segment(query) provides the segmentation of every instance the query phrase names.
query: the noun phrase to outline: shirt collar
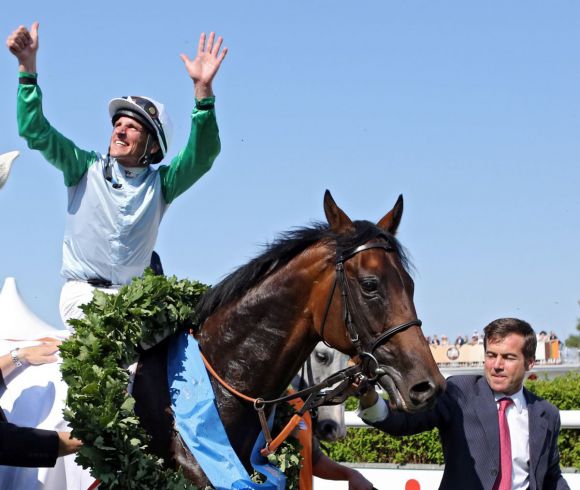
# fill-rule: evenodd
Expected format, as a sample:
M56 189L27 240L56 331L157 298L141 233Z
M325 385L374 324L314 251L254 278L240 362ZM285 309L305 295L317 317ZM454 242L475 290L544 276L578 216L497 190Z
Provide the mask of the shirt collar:
M148 170L148 166L134 167L126 167L121 164L119 164L120 169L121 168L123 172L123 176L127 179L129 179L134 178L139 176Z
M523 391L523 385L517 392L509 396L513 401L515 407L520 414L527 406L527 403ZM494 392L494 396L496 403L501 399L508 397L502 393Z

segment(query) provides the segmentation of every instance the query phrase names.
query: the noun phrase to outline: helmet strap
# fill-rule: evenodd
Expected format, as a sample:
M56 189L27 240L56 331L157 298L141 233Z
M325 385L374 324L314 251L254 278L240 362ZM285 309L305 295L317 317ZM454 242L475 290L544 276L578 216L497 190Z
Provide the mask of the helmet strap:
M147 138L144 151L142 155L139 159L139 164L143 166L147 166L152 163L153 156L150 152L151 148L155 141L151 141L151 136L149 132L147 132Z

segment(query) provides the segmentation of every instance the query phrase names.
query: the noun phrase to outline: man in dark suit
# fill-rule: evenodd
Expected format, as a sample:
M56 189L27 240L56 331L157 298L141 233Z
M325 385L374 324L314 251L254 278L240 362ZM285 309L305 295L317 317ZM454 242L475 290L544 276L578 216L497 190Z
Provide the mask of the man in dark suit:
M525 376L535 362L536 336L529 323L516 319L506 318L493 321L485 329L484 345L485 353L484 375L448 377L446 390L438 399L434 408L422 413L410 414L393 410L371 389L360 400L359 415L365 422L393 435L410 435L435 428L439 429L445 461L445 467L440 489L482 490L551 489L564 490L569 488L561 473L557 443L560 426L559 412L557 408L522 387ZM505 409L507 422L498 422Z

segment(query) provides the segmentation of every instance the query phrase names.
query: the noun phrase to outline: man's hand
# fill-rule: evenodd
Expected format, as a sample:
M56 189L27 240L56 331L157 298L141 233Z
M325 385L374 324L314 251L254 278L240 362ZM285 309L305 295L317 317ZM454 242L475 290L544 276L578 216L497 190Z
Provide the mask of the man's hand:
M374 488L373 484L369 481L359 472L351 468L351 472L349 473L348 482L349 483L348 488L350 490L371 490Z
M378 398L378 393L377 393L374 388L368 390L361 394L359 398L359 402L361 409L365 409L371 407L377 402Z
M65 456L77 452L83 445L82 441L78 439L72 438L70 432L58 432L59 442L58 452L58 456Z
M36 73L36 57L39 45L38 32L39 22L34 22L29 30L24 26L19 26L7 39L6 44L11 53L18 59L19 65L19 71Z
M202 33L199 40L198 49L196 57L192 60L185 54L180 55L190 76L194 82L195 88L195 98L202 99L213 95L212 86L212 82L220 66L228 51L226 47L220 50L223 40L221 36L217 38L214 45L215 33L211 32L206 45L206 34Z
M19 356L22 360L31 365L38 365L55 362L57 360L56 353L61 342L46 342L39 345L19 349Z
M346 391L350 395L359 398L359 403L362 410L368 408L376 403L378 398L378 395L373 385L368 380L365 376L360 375L350 386Z

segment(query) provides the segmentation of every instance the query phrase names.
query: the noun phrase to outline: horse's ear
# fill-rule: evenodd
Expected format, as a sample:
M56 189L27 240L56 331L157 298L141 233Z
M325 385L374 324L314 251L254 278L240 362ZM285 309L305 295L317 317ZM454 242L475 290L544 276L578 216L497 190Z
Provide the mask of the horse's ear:
M400 194L393 208L378 222L377 226L382 229L387 231L393 235L395 235L399 226L402 217L403 211L403 196Z
M327 220L332 230L338 233L343 233L354 230L353 224L349 217L337 206L329 191L327 189L324 196L324 209Z

